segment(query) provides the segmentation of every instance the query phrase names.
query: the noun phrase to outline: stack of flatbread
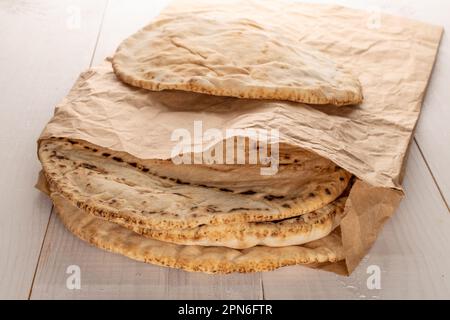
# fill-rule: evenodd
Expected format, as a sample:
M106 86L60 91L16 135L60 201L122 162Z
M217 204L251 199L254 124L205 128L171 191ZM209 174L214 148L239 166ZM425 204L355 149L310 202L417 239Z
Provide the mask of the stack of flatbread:
M351 175L331 162L305 151L298 154L295 163L283 165L277 175L259 179L256 172L243 166L222 165L200 166L183 165L177 166L166 160L142 160L80 141L65 139L47 139L40 142L39 155L52 200L67 228L84 240L102 248L123 254L132 258L156 264L181 268L192 271L217 272L244 272L268 270L287 265L298 264L314 264L339 261L343 256L340 234L336 229L343 217L347 190Z
M131 154L91 143L82 139L53 136L40 139L38 153L48 191L65 226L78 237L96 246L148 263L210 273L249 272L272 270L279 267L298 264L314 266L340 261L344 256L339 226L344 216L346 201L352 182L352 175L331 161L304 149L280 144L278 173L271 175L261 175L262 164L176 164L169 159L140 159ZM184 101L181 112L175 108L170 116L188 110L192 116L199 103L220 109L219 115L235 107L287 101L292 104L353 105L363 100L361 85L348 69L321 53L305 46L295 38L295 29L281 29L275 25L258 23L243 16L212 9L178 13L174 10L161 16L121 44L110 63L92 70L91 76L82 77L77 84L77 97L71 96L67 103L78 99L88 104L92 86L117 87L103 92L103 99L120 91L136 97L151 112L160 112L160 108L176 101Z

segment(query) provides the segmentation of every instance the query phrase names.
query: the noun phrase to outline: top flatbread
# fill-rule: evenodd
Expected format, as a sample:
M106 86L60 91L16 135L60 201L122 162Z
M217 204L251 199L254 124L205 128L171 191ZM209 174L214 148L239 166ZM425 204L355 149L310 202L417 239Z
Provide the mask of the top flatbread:
M329 104L338 105L359 104L363 99L361 85L351 72L321 53L305 46L297 39L295 30L281 30L243 16L235 17L235 13L200 10L202 11L163 16L127 39L120 45L113 59L113 67L116 74L122 81L131 85L155 91L171 89L204 93L213 95L255 99L273 99L286 100L311 104Z
M335 200L345 189L352 175L330 162L329 166L315 168L301 163L293 165L291 180L286 179L285 184L296 183L296 176L302 184L283 195L270 194L263 184L271 184L266 181L256 189L235 189L231 182L224 189L161 175L160 171L152 168L151 161L144 162L129 155L90 145L80 140L42 140L39 149L39 157L43 165L44 172L51 187L77 206L91 213L115 222L122 221L139 225L146 228L160 229L175 228L191 228L206 224L216 224L278 220L301 215L318 209ZM207 184L207 177L216 174L212 168L203 179ZM188 166L186 170L196 171ZM302 175L308 178L302 180ZM312 177L311 170L315 173Z

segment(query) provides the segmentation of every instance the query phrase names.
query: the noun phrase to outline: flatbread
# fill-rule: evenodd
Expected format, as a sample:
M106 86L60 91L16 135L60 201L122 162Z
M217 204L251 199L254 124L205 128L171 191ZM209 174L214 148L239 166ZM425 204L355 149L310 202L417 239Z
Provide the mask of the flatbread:
M50 186L78 207L98 216L117 222L122 221L150 229L192 228L207 224L211 225L248 222L274 221L301 215L316 210L337 199L345 189L351 176L348 172L336 166L317 169L317 175L305 181L302 187L292 193L282 196L268 194L261 188L261 192L252 190L236 193L230 183L226 189L196 184L160 175L142 164L139 159L123 154L119 155L108 149L97 147L93 148L80 141L52 140L40 141L39 157L43 165L43 169ZM308 171L309 167L303 168L298 166L299 173ZM289 184L291 180L286 180L284 184Z
M297 38L295 29L281 30L262 21L256 22L251 16L258 13L250 12L243 16L236 17L234 12L221 11L217 6L194 12L185 12L178 14L164 15L127 39L119 46L113 58L113 67L116 74L122 81L134 86L155 91L171 89L195 92L221 96L256 99L275 99L314 104L348 105L362 103L363 97L360 82L349 70L333 61L325 55L306 46ZM296 27L301 28L301 23Z
M344 216L344 212L346 197L342 197L328 205L311 213L306 214L301 216L273 222L245 223L240 223L220 225L206 225L195 228L187 229L178 229L158 230L142 228L137 225L124 223L119 224L144 236L161 241L185 245L216 246L220 246L237 249L244 249L254 247L259 245L270 247L284 247L294 245L301 245L326 237L337 227Z
M294 246L279 248L272 248L261 246L243 250L238 250L222 247L185 246L173 244L147 238L123 227L88 214L77 208L58 193L52 193L51 197L55 205L57 212L63 223L71 232L81 239L97 247L126 256L132 259L158 265L199 272L215 273L250 272L270 271L280 267L299 264L310 265L331 262L336 262L344 259L344 253L339 231L337 230L327 237L307 244L303 246Z

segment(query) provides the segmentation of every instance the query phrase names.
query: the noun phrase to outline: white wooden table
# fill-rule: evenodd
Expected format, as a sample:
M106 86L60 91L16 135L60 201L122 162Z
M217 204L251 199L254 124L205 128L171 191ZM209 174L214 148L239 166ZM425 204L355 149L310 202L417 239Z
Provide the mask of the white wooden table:
M212 276L191 273L139 263L89 246L67 232L52 211L51 201L33 188L40 167L36 157L36 138L52 114L54 106L68 91L80 72L112 53L119 41L145 24L160 11L167 1L93 0L0 0L0 146L2 163L0 173L0 298L39 299L121 298L202 299L216 298L243 299L289 299L308 298L329 299L450 298L450 93L450 39L444 35L439 56L424 105L423 113L411 151L405 183L407 197L394 217L387 224L374 247L351 277L344 277L300 267L289 267L274 272L243 275ZM412 0L342 1L335 2L359 8L380 9L386 12L407 16L450 28L450 2L435 0ZM66 288L67 268L71 265L79 265L82 271L81 290L70 290ZM369 290L367 286L367 268L372 265L381 267L381 289Z

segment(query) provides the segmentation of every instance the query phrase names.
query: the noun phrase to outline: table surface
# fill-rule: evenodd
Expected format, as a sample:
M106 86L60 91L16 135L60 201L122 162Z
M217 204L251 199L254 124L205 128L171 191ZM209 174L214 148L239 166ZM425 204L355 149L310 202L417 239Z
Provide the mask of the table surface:
M33 188L40 168L36 155L36 139L51 116L55 105L68 91L81 71L100 62L114 51L120 41L148 22L166 5L168 1L84 0L39 0L1 0L0 5L0 146L2 162L0 179L0 298L35 299L130 298L143 299L331 299L450 298L450 171L447 167L450 163L450 109L448 105L450 100L450 44L448 36L444 35L439 55L425 100L422 116L411 148L404 185L406 197L395 216L387 223L373 248L350 278L297 266L266 273L221 275L204 275L139 263L89 246L66 231L52 210L51 201ZM450 2L435 0L378 1L333 1L348 6L397 14L448 27L450 22ZM79 266L81 271L81 289L67 289L68 268L73 265ZM372 265L379 267L381 288L367 288Z

